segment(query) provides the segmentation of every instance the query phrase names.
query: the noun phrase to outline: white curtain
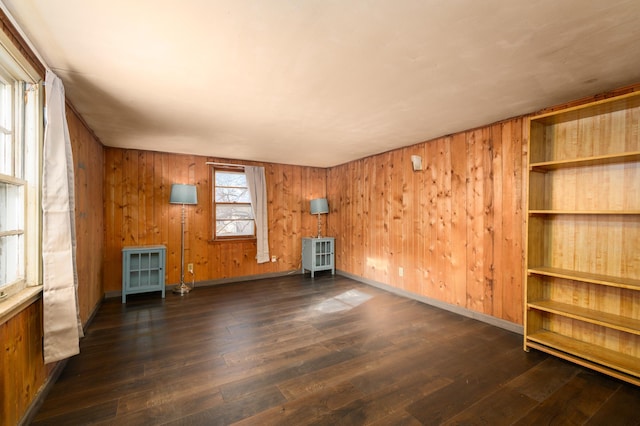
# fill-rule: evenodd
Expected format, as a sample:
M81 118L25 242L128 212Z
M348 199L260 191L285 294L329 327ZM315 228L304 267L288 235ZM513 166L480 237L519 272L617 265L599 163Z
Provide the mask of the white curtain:
M267 209L267 199L265 173L263 167L245 166L245 172L247 179L248 186L251 198L251 204L255 222L257 243L257 251L256 255L257 263L264 263L269 261L268 232Z
M45 88L46 92L46 123L44 139L44 153L42 198L43 218L42 254L43 260L43 304L44 356L45 364L64 359L79 353L79 339L83 334L77 294L78 280L76 266L76 244L73 160L70 140L65 113L65 94L62 81L49 69L46 74Z

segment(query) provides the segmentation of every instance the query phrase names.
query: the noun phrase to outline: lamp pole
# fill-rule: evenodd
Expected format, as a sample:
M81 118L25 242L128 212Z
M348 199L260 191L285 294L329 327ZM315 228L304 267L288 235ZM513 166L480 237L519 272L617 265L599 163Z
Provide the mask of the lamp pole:
M189 292L190 288L185 285L184 278L184 232L186 216L185 205L183 202L181 209L181 262L180 285L174 288L172 292L182 295Z
M197 205L197 191L195 185L177 184L173 184L171 190L170 203L175 204L181 204L181 260L180 281L180 285L174 288L172 292L182 295L188 293L191 289L184 281L184 256L185 249L184 247L186 215L186 204L193 205Z

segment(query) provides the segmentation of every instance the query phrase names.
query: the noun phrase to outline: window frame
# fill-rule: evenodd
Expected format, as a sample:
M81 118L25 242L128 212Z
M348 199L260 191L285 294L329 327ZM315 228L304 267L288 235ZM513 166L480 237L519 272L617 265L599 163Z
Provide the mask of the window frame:
M15 235L20 235L22 239L19 245L18 260L20 267L17 278L0 285L0 323L7 319L6 314L10 315L30 297L41 292L42 281L41 252L41 172L44 129L44 111L42 79L39 74L4 33L0 30L0 80L11 89L11 127L7 128L3 125L2 135L11 134L11 169L0 168L0 182L20 189L17 203L23 202L21 208L22 217L17 221L22 223L15 229L6 229L1 233L3 237ZM13 209L7 206L7 211Z
M244 203L222 203L216 202L216 172L229 173L238 173L246 175L242 166L217 166L215 165L211 167L211 189L210 193L211 197L211 206L212 210L211 219L212 232L211 230L212 241L256 241L256 231L255 218L250 218L253 223L253 234L237 235L223 235L219 236L217 233L217 204L226 205L234 204L241 205L247 205L251 209L251 201Z

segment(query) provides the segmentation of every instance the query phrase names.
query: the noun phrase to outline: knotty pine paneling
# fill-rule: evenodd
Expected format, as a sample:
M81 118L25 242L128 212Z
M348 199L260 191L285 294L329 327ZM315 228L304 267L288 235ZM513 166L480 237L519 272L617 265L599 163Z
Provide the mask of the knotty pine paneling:
M340 270L411 292L516 323L522 323L523 235L523 172L526 161L525 119L519 118L355 161L328 170L327 185L331 212L328 216L329 234L336 237L336 266ZM413 172L410 158L412 154L423 157L423 171Z
M17 425L28 408L36 394L47 378L53 366L44 365L42 347L42 301L40 299L0 325L0 373L0 425Z
M177 284L180 278L180 232L181 206L169 204L171 183L188 183L197 185L198 206L187 206L185 242L185 264L194 263L195 282L297 270L301 268L301 237L315 234L317 227L316 217L309 214L309 199L325 196L326 169L277 164L235 161L234 163L264 166L267 184L270 253L278 258L277 262L260 264L255 262L256 246L255 241L211 241L212 229L211 166L204 164L208 161L230 162L209 157L112 148L105 148L105 231L104 280L106 292L121 290L121 250L124 246L162 244L167 246L166 283Z
M85 325L104 296L104 291L102 278L104 237L104 214L103 203L104 181L104 149L102 145L87 128L84 123L72 109L67 108L67 120L72 148L74 163L75 197L75 211L77 246L76 258L78 277L78 296L82 323Z
M328 235L336 236L336 268L348 273L522 325L523 305L525 200L527 140L529 131L527 117L519 117L344 164L327 170L328 198L331 212L328 216ZM606 93L547 108L537 114L623 94L640 89L640 83ZM410 155L420 155L423 159L423 171L412 172ZM403 277L399 273L399 268L403 268Z

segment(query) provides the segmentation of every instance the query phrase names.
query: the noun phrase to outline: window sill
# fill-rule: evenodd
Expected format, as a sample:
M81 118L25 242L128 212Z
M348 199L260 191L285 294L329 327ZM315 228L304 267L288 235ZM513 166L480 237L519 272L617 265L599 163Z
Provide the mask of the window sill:
M2 325L41 297L42 291L42 286L30 286L7 298L7 299L0 301L0 325Z
M209 245L210 244L229 243L256 243L257 239L254 237L250 237L252 238L228 238L212 239L208 240Z

